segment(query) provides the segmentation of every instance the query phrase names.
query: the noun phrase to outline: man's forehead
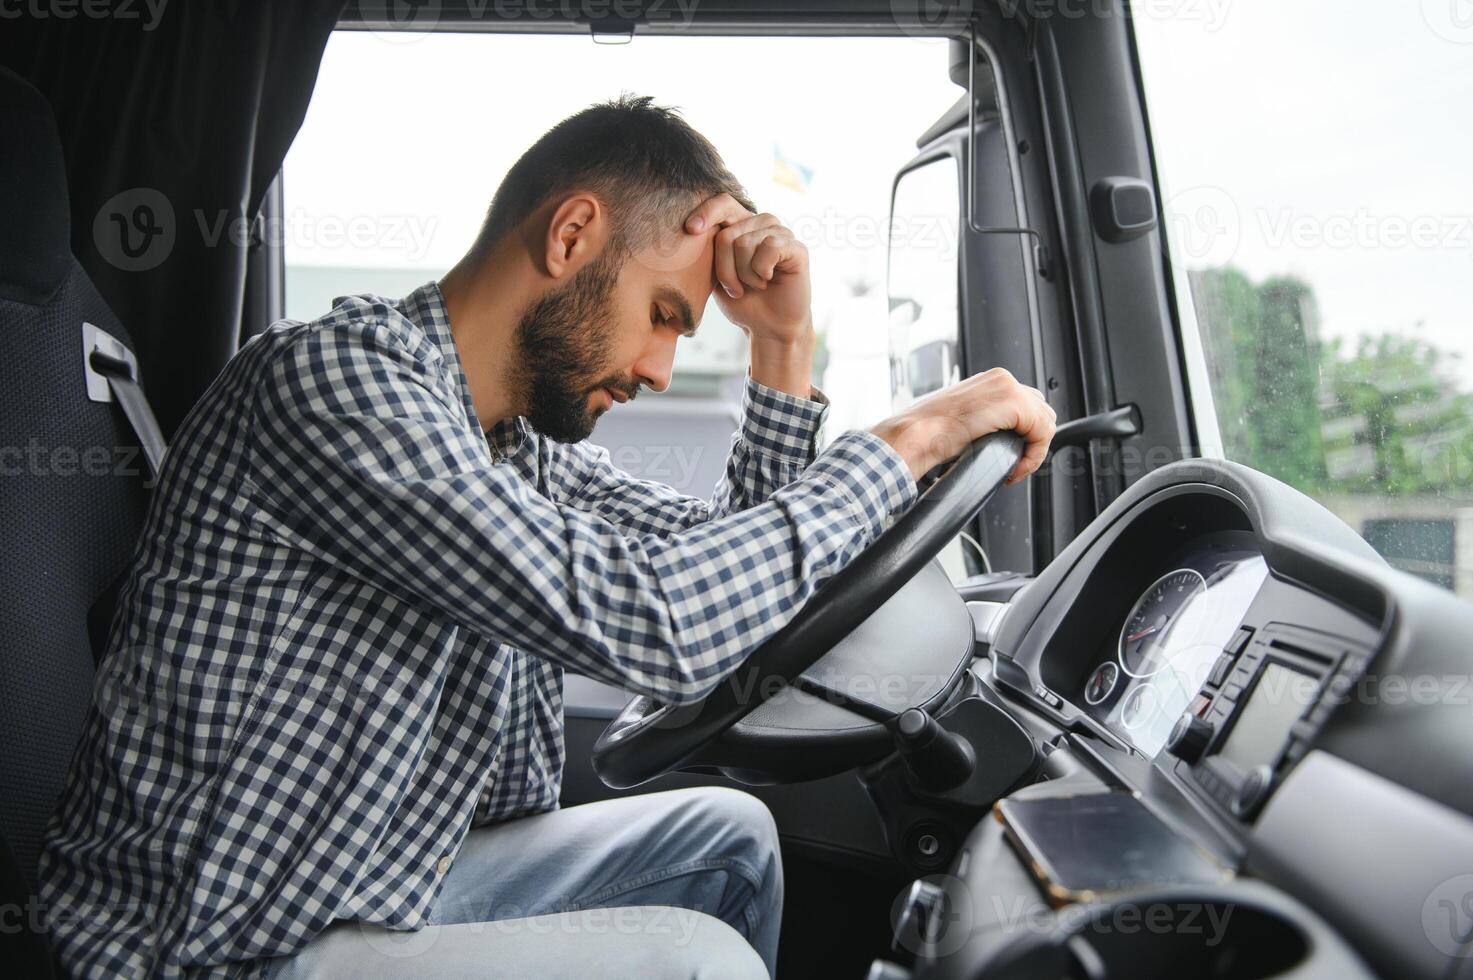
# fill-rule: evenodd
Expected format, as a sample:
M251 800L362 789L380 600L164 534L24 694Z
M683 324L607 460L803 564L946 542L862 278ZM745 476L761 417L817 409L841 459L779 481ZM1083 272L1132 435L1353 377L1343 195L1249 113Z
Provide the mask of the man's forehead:
M714 288L714 234L710 231L692 235L679 228L672 232L659 234L653 243L633 255L633 261L654 273L662 273L684 280L703 277Z

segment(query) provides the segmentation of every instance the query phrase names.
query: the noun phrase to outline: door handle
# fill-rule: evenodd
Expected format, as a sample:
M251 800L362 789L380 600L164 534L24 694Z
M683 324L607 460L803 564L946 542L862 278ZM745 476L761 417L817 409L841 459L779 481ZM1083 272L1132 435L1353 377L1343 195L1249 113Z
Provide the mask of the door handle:
M1141 433L1140 413L1135 405L1129 404L1109 411L1086 416L1066 422L1057 427L1052 443L1054 449L1070 446L1081 446L1097 439L1110 438L1121 439Z

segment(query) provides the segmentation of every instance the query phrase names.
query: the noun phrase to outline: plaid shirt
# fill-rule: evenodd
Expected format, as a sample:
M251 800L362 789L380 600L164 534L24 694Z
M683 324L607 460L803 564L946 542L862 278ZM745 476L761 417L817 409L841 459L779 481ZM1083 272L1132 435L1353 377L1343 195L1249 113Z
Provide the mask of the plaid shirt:
M541 440L520 418L481 432L435 283L395 303L371 296L348 298L316 323L279 323L237 354L183 424L168 455L133 570L124 587L88 721L42 855L41 874L55 945L70 973L87 976L253 974L257 958L294 952L336 919L358 920L409 931L424 926L440 882L470 827L557 807L562 765L562 674L564 667L667 702L701 699L913 499L915 487L900 457L872 433L849 432L813 459L825 401L794 397L749 381L724 480L708 503L615 470L604 449Z

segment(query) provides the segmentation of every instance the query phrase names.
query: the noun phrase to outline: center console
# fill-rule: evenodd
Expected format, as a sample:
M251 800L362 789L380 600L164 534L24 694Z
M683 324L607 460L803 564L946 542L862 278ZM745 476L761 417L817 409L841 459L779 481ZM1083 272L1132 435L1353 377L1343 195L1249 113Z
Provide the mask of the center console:
M897 908L894 962L876 962L870 980L1029 977L1148 977L1213 976L1226 980L1254 980L1261 977L1352 978L1373 976L1359 956L1318 914L1277 886L1242 873L1242 856L1265 804L1318 740L1328 718L1364 674L1371 648L1358 639L1282 621L1286 593L1274 588L1275 601L1246 617L1212 664L1200 688L1153 760L1141 751L1082 733L1065 735L1046 750L1040 780L1005 796L962 842L949 873L919 878ZM1316 625L1341 625L1324 616ZM1026 722L1026 708L1012 706Z
M1282 777L1305 753L1348 686L1360 675L1367 654L1340 637L1274 622L1260 629L1241 627L1214 664L1200 694L1177 721L1165 745L1175 772L1238 821L1251 821Z
M1318 915L1289 895L1264 882L1237 876L1227 867L1214 863L1209 873L1141 875L1127 841L1118 853L1097 855L1102 880L1119 871L1119 886L1063 894L1047 882L1077 857L1066 852L1081 841L1030 839L1025 846L996 813L980 822L966 840L950 873L918 879L897 910L894 962L875 962L868 980L1030 980L1077 977L1093 980L1211 976L1226 980L1290 976L1306 980L1368 980L1373 976L1354 952ZM1014 793L1009 800L1034 804L1049 800L1056 815L1077 807L1079 822L1122 794L1072 759L1070 749L1060 748L1050 757L1057 776ZM1196 854L1198 850L1180 823L1128 820L1129 827L1151 826L1150 849ZM1162 834L1171 836L1170 847L1163 847Z

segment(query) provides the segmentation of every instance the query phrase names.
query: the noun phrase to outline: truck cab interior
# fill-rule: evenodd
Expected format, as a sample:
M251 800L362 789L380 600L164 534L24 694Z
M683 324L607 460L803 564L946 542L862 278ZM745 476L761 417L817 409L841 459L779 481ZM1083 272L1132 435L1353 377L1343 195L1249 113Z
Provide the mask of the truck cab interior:
M306 111L322 50L332 32L562 33L637 44L645 36L944 38L957 103L939 118L916 118L914 158L893 176L892 219L911 207L950 208L954 261L915 263L898 243L889 250L890 380L897 403L998 364L1047 394L1061 421L1050 463L1023 485L998 487L1018 447L1007 434L984 439L929 482L922 499L704 702L674 709L569 676L563 806L674 786L736 785L765 800L780 826L788 887L779 974L854 978L1473 977L1473 605L1461 537L1445 569L1381 545L1386 523L1354 527L1322 497L1236 455L1200 307L1206 274L1189 273L1165 196L1135 20L1125 0L1085 4L908 0L486 5L463 1L189 5L180 0L151 29L52 17L0 24L0 326L5 568L0 597L0 809L6 941L25 976L54 974L35 886L38 847L93 693L92 677L168 434L233 351L283 313L283 254L258 230L282 205L276 174ZM957 572L942 561L961 536L974 546ZM199 223L200 201L223 207L224 225ZM1460 457L1463 508L1472 457Z

